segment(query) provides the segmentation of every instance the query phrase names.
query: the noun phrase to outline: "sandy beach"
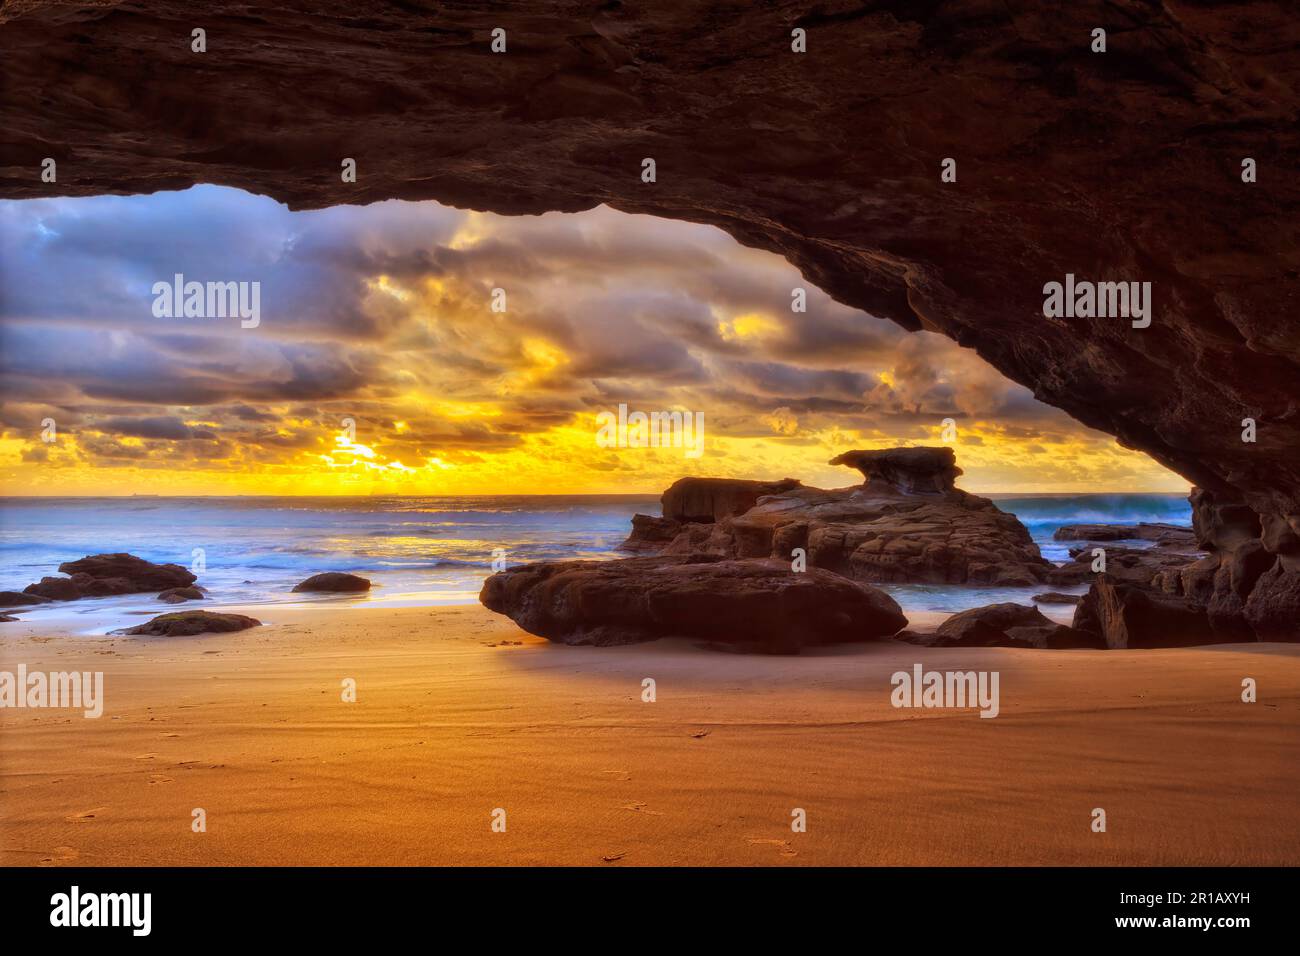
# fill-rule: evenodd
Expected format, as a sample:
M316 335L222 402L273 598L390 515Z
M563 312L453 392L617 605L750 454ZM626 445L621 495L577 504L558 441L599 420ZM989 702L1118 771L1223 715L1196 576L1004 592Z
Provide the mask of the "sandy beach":
M552 646L479 607L359 609L335 606L324 609L253 608L269 625L240 633L173 638L77 637L46 624L7 623L0 639L0 669L104 671L106 701L99 720L68 710L0 709L0 862L11 865L153 865L390 864L739 865L1296 864L1300 853L1300 646L1261 644L1150 651L933 650L888 641L788 657L723 654L672 640L618 649ZM919 662L931 670L997 670L1001 679L1000 715L980 720L977 710L895 709L890 703L889 674ZM1258 681L1259 702L1240 702L1242 678ZM1107 813L1107 833L1091 832L1091 812L1101 806ZM207 832L191 832L192 809L206 811ZM794 808L806 810L807 833L790 830ZM506 810L506 833L492 832L493 809ZM345 678L356 680L356 702L340 699ZM656 701L641 700L646 677L656 681Z

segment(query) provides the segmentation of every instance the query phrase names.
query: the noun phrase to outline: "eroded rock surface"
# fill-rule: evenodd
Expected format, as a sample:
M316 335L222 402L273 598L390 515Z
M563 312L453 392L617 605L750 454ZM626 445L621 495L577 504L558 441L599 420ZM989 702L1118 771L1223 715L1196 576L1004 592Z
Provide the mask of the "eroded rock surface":
M112 553L89 556L74 561L61 563L58 569L70 577L47 576L26 588L24 593L54 600L74 600L87 597L101 597L163 590L178 587L189 587L197 577L184 567L174 564L156 564L127 553Z
M1289 172L1300 166L1300 20L1283 0L1043 5L1039 0L937 0L920 4L788 3L635 4L547 0L509 9L318 0L307 7L258 8L223 0L203 4L208 53L191 51L192 5L178 0L21 0L0 12L0 50L9 80L1 88L0 196L18 198L156 191L207 182L237 186L302 208L394 198L425 199L512 214L597 206L716 224L742 241L783 254L835 298L906 326L945 333L1086 424L1118 436L1215 494L1235 494L1259 515L1300 516L1300 415L1295 415L1300 368L1300 241L1300 180ZM1045 319L1042 286L1071 273L1089 280L1152 281L1153 323L1143 330L1112 318ZM357 158L358 183L340 182L339 159ZM1257 444L1239 440L1244 417L1259 421ZM42 158L58 159L57 183L40 181ZM507 29L508 52L490 52L490 31ZM657 183L641 182L641 158L657 160ZM791 52L792 28L806 29L808 53ZM1109 30L1106 54L1089 49L1097 26ZM943 158L958 160L957 182L940 181ZM1241 181L1244 157L1258 162L1257 183Z
M752 507L709 522L682 522L673 540L661 550L666 554L704 553L727 558L771 558L791 563L796 549L804 549L808 566L834 571L859 581L882 583L934 583L1018 586L1047 581L1054 565L1042 558L1027 529L1012 515L1001 511L989 500L954 488L953 481L959 473L952 449L922 447L848 452L832 462L860 469L868 480L861 486L829 491L805 486L790 480L760 496ZM668 526L644 524L638 544L644 551L652 548L646 531L652 526L660 541L671 530ZM672 488L682 490L707 479L681 479Z

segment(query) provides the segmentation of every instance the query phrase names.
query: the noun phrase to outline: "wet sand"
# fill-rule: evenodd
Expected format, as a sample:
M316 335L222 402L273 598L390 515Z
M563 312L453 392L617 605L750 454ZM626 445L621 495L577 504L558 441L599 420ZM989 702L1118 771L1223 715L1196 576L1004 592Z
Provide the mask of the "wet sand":
M49 624L9 623L0 632L0 669L104 671L106 704L99 720L68 710L0 709L0 863L11 865L441 864L726 865L1298 864L1300 854L1300 645L1251 645L1135 652L920 649L890 641L793 657L747 656L703 650L680 641L601 649L552 646L479 607L257 609L270 626L234 634L165 639L72 636ZM919 662L928 670L998 670L1001 715L982 720L975 710L893 708L889 675ZM1258 681L1259 702L1241 702L1242 678ZM1106 809L1107 833L1091 832L1092 810ZM206 811L207 832L191 831L193 808ZM807 833L791 832L795 808L806 810ZM341 701L343 679L356 680L356 703ZM643 678L656 681L656 701L642 702ZM491 829L496 807L506 811L506 832Z

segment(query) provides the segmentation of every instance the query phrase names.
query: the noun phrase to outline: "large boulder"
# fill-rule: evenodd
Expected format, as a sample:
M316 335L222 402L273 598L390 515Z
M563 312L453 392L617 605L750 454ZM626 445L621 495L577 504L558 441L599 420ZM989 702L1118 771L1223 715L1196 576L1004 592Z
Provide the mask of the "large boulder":
M1180 647L1254 639L1248 634L1230 629L1216 630L1205 607L1181 595L1167 593L1135 582L1115 579L1107 573L1096 577L1089 591L1076 610L1072 624L1075 629L1099 636L1112 649Z
M822 570L792 571L789 562L762 560L722 560L710 555L636 557L608 562L574 561L541 563L515 568L487 577L479 598L488 609L510 616L522 629L553 641L570 644L619 645L677 636L764 652L792 653L803 647L883 638L903 628L907 621L896 602L882 591Z
M57 570L71 576L84 596L159 591L174 587L185 587L195 583L196 575L178 564L156 564L127 553L113 553L89 556L61 564Z
M296 585L292 590L296 592L340 592L351 593L368 591L371 587L371 582L367 579L354 574L339 572L326 572L312 576Z
M127 635L169 636L187 636L212 632L232 632L262 625L257 619L243 615L194 610L162 614L143 624L115 632Z
M933 632L900 632L896 637L907 642L930 647L983 647L1064 648L1099 648L1105 646L1098 635L1079 631L1052 621L1035 608L1011 603L1001 603L971 609L956 614L946 620Z

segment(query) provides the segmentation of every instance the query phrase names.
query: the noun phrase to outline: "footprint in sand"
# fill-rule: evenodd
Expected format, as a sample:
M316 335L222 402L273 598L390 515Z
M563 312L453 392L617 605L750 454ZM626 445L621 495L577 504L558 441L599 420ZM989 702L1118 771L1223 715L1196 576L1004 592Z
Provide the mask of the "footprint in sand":
M79 857L79 851L71 847L63 846L54 848L52 856L42 858L37 865L44 866L56 866L65 865L76 861Z
M749 838L748 843L755 846L764 845L769 845L776 846L779 850L780 855L786 857L792 857L797 855L797 851L794 850L788 840L764 839Z
M173 782L174 778L160 773L153 773L149 775L149 785L153 785L164 784Z
M98 815L109 808L105 806L103 807L98 807L76 814L69 815L64 818L66 822L73 823L88 823Z
M642 801L636 801L622 806L622 809L642 813L649 815L662 815L660 812L645 810L646 804Z
M630 780L630 772L623 770L605 770L601 773L614 776L618 781L625 781Z

